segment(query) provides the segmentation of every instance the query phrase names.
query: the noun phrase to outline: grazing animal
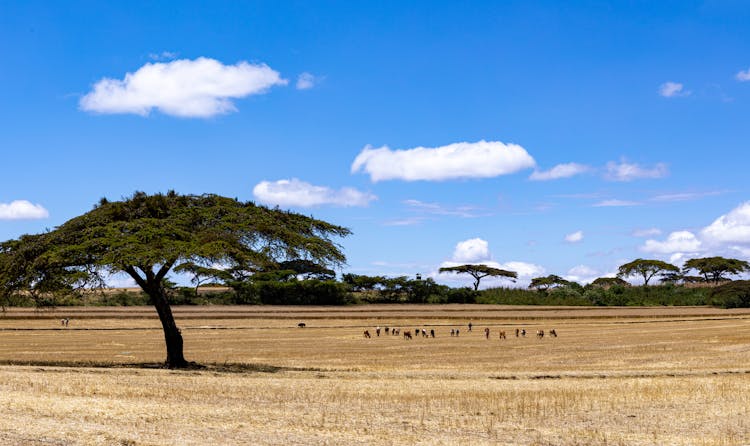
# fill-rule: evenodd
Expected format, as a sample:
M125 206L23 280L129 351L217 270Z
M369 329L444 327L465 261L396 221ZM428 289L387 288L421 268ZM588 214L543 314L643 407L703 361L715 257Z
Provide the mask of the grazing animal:
M468 331L472 332L470 331L472 331L472 326L473 326L471 322L469 322L468 325Z
M371 338L371 336L368 330L365 330L363 334L364 337L367 338Z
M410 340L412 339L412 335L410 330L409 332L408 330L404 332L403 337L404 339L408 339Z
M489 328L485 328L484 330L486 339L489 339L490 334L490 330Z
M299 322L301 323L298 323L298 327L301 328L305 328L306 326L307 325L303 322Z
M504 330L500 330L502 331L499 331L499 339L506 339L506 334Z
M519 337L519 333L520 331L517 327L515 330L515 336L518 337Z
M426 329L422 329L421 332L422 332L422 336L426 338L427 336L428 338L428 335Z
M458 337L460 333L459 329L457 327L455 336Z
M551 329L549 332L549 335L552 337L557 337L557 334L555 329Z
M61 322L61 326L65 326L65 319L61 319L60 322Z
M388 334L389 332L389 327L386 326L385 329L385 333Z
M522 329L521 332L522 337L525 337L526 335L526 330L524 329Z
M451 329L450 334L451 337L455 336L455 330L453 329Z
M541 338L545 337L543 336L545 335L544 330L537 330L536 336L541 339Z
M376 327L376 336L380 337L378 336L380 336L381 329L378 325L378 327Z
M436 330L432 329L430 331L430 336L431 338L435 338L435 331Z

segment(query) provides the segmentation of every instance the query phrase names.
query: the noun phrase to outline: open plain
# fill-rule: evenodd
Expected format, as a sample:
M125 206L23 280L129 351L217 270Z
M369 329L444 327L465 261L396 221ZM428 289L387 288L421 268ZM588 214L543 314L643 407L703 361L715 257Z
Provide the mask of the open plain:
M750 443L750 311L695 307L623 308L373 305L348 307L175 307L174 312L185 339L185 357L205 367L181 372L156 368L164 355L163 334L152 307L98 308L60 308L52 310L8 309L0 318L0 443L25 445L386 444L500 444L573 445L606 444L741 445ZM385 328L435 330L436 337L408 340L385 333ZM535 331L555 328L559 336L537 339ZM515 329L526 329L527 337L516 337ZM60 325L62 317L71 320L67 328ZM459 337L450 336L451 329L460 329ZM507 339L499 339L500 330L506 331Z

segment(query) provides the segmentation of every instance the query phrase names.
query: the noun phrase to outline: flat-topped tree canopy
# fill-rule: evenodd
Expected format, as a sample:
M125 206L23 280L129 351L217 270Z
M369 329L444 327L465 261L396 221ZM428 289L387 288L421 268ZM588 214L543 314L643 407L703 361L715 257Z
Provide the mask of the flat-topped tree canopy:
M469 274L475 279L474 284L474 291L478 290L479 285L482 278L489 276L510 278L513 282L517 277L517 273L513 271L504 270L486 265L482 264L466 264L452 267L443 267L439 269L439 272L452 272Z
M202 265L220 264L250 271L259 271L283 261L303 259L323 265L341 265L346 259L340 247L333 239L351 234L348 229L296 213L275 209L216 195L180 195L171 191L166 194L148 195L140 191L121 201L101 200L91 211L70 220L53 230L38 235L27 235L0 244L0 284L6 292L29 292L34 295L71 292L84 287L102 287L108 274L125 272L149 295L159 315L165 334L168 367L183 367L187 365L183 355L182 337L174 321L162 282L169 272L183 264Z

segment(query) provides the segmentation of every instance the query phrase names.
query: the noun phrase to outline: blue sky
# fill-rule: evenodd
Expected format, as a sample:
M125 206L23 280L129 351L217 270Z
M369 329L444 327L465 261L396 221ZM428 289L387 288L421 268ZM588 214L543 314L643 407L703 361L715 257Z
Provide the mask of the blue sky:
M750 154L750 5L744 2L525 2L181 2L23 2L0 3L0 101L2 173L0 180L0 240L42 231L90 209L103 195L114 200L140 189L147 192L216 193L288 208L349 227L355 234L341 242L349 259L346 271L364 274L433 275L441 265L472 262L493 263L521 273L520 285L535 275L556 274L584 282L614 272L618 265L638 257L657 258L680 264L686 258L720 254L750 260L750 209L746 174ZM467 280L435 275L440 282L463 285Z

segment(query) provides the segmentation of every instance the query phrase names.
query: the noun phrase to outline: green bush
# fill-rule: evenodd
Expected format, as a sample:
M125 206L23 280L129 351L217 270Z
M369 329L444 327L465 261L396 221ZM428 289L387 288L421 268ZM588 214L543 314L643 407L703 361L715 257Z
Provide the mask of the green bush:
M717 287L712 290L710 297L709 304L725 308L746 308L750 307L750 281L735 281Z

